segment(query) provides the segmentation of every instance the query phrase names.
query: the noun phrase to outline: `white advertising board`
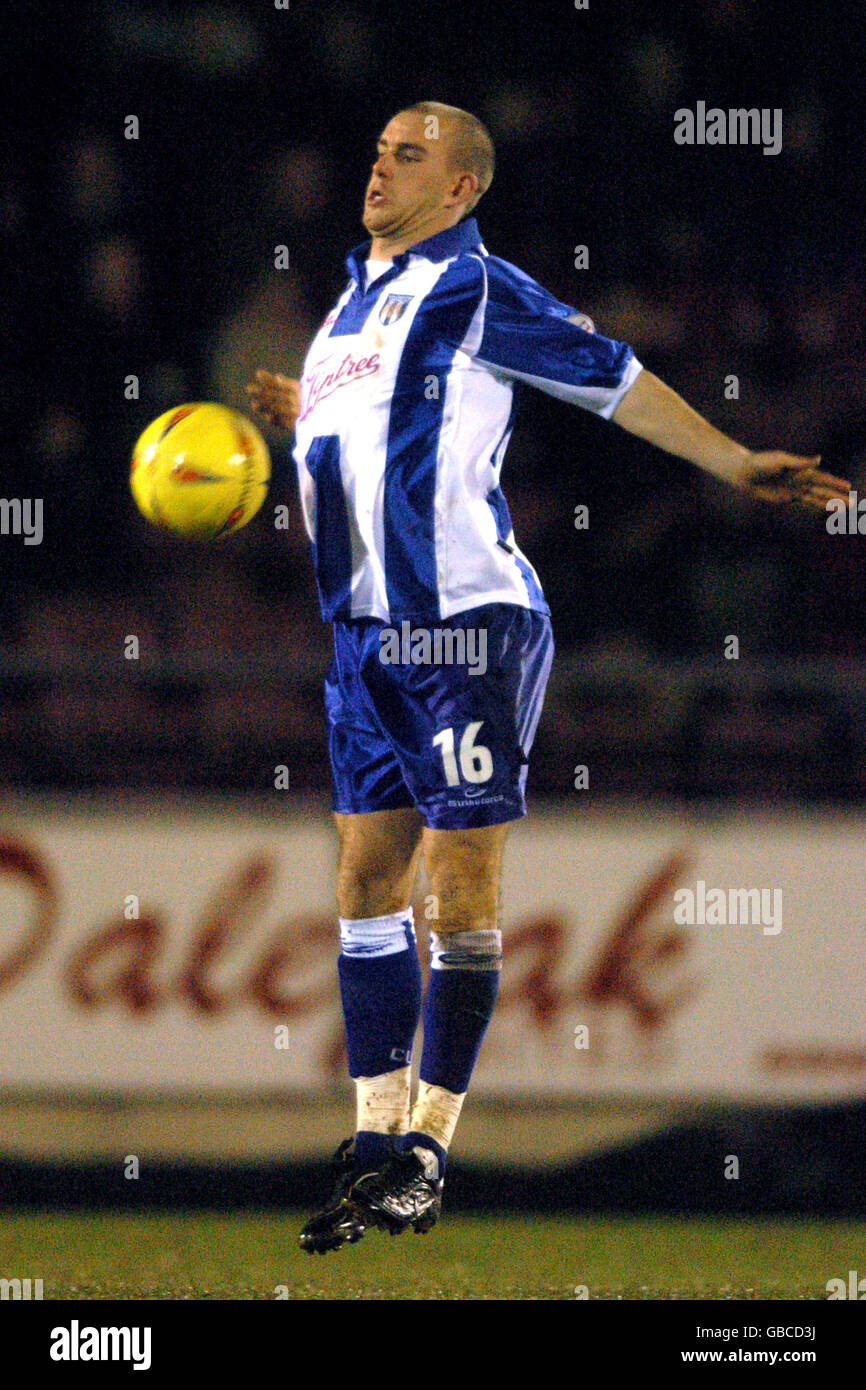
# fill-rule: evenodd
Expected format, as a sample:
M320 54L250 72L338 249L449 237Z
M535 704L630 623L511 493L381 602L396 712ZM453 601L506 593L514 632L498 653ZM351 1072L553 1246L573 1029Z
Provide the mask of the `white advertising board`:
M498 1003L472 1085L478 1096L766 1101L838 1099L862 1095L866 1078L866 897L863 869L864 820L770 817L702 823L672 816L534 814L511 830L503 884L504 966ZM14 806L0 813L0 1087L121 1093L328 1092L346 1076L336 979L335 842L328 816L296 807L280 819L225 809L209 812L153 805L115 813L104 803L85 810ZM434 910L420 881L414 910L426 969L425 914Z

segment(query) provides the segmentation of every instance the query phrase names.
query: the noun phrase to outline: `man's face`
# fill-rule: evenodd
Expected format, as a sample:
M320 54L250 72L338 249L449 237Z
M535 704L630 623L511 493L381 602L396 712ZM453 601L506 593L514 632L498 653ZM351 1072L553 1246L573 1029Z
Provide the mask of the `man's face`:
M363 212L363 226L372 237L386 240L424 230L427 225L440 219L443 213L455 205L451 198L460 175L449 165L448 123L440 120L438 138L428 138L425 133L429 119L419 113L405 112L395 116L384 129L377 143L377 154L367 188Z

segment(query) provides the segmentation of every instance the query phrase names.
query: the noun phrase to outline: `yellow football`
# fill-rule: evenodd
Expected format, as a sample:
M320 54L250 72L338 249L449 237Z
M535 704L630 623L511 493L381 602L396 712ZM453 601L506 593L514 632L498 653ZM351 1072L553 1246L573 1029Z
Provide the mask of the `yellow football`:
M130 474L130 490L141 513L153 524L183 537L204 540L219 539L244 527L261 507L267 492L271 470L269 450L258 429L242 413L216 403L190 403L164 412L143 431L133 450Z

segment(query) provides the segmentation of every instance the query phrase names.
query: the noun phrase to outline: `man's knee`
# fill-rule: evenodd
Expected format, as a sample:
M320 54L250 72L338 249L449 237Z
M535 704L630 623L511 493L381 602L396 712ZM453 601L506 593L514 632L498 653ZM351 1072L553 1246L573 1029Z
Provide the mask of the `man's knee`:
M431 892L435 898L436 916L435 925L438 932L458 932L491 929L497 926L498 904L502 854L507 828L503 825L469 830L442 830L425 832L424 843L425 865Z

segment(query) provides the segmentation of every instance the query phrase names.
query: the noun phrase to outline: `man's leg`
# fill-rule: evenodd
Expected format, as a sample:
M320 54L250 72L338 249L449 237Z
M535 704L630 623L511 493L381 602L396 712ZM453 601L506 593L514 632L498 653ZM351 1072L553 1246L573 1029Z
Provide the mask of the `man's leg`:
M500 870L508 824L470 829L425 829L423 839L425 863L432 893L438 900L438 918L431 936L431 970L424 1010L424 1034L418 1094L401 1150L383 1169L359 1180L352 1190L353 1201L360 1204L368 1219L396 1234L410 1225L419 1233L430 1229L440 1213L446 1157L478 1053L495 1004L501 960L501 937L497 922Z
M327 1203L305 1225L300 1236L300 1246L309 1253L325 1253L362 1238L368 1223L348 1197L357 1178L383 1166L408 1128L410 1103L410 1051L420 1017L421 981L410 902L421 846L422 817L414 808L335 815L340 840L337 891L342 952L337 960L350 1072L356 1083L357 1129L354 1140L345 1140L334 1157L334 1186Z
M501 934L498 927L498 905L502 858L508 823L487 827L459 830L425 829L423 837L424 858L431 891L437 900L438 918L431 934L431 970L424 1010L424 1035L418 1093L405 1146L415 1144L437 1154L440 1176L469 1082L496 1000L501 962Z
M340 840L337 893L342 950L338 962L339 983L346 1030L349 1070L356 1087L357 1117L354 1153L362 1171L380 1167L394 1149L396 1137L406 1133L409 1123L411 1050L421 1010L421 979L410 901L421 848L422 817L414 807L397 810L335 815Z

